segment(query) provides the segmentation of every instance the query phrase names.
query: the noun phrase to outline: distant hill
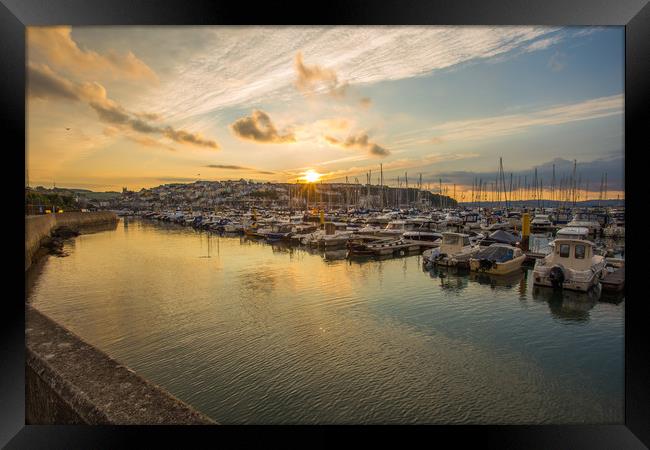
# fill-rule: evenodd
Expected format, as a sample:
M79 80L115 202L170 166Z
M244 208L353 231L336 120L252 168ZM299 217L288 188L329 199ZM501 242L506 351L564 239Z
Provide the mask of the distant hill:
M558 201L544 200L528 200L524 201L516 201L508 202L508 206L519 207L527 206L530 207L538 207L539 204L544 207L555 208L564 205L572 206L572 203ZM589 200L576 202L576 206L583 207L593 207L597 206L614 207L622 207L626 205L624 200L614 200L610 199L608 200ZM505 202L480 202L481 207L486 207L505 206ZM479 206L479 202L460 202L459 206Z
M49 189L38 186L33 191L48 194L58 194L64 196L73 196L75 195L84 197L90 200L107 200L120 197L121 193L113 191L97 192L86 189L70 188L64 188L58 187Z

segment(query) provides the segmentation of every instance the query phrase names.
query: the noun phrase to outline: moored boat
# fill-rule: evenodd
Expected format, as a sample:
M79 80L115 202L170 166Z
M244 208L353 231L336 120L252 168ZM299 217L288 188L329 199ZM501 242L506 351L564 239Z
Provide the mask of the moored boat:
M595 243L586 240L569 238L559 238L550 243L551 251L545 258L536 260L533 272L533 281L535 285L548 286L557 289L564 289L580 291L587 291L594 287L604 275L605 267L605 257L595 254Z
M426 250L423 254L424 262L444 266L463 266L468 267L470 258L480 251L480 247L471 244L469 235L461 233L447 232L442 233L443 237L441 245L437 248Z
M494 275L503 275L518 271L525 260L526 256L521 249L507 244L503 244L495 243L485 248L469 259L470 270L476 272L482 272Z

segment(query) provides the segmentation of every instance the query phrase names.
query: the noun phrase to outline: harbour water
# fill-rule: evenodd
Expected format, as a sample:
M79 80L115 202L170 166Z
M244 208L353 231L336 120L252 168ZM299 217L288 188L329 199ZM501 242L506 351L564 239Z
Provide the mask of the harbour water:
M221 423L228 424L422 423L443 424L623 423L624 413L624 297L590 295L533 288L529 271L505 278L423 269L421 255L383 260L346 260L344 251L322 253L235 237L222 237L182 226L124 218L114 230L81 235L64 246L67 257L50 257L37 267L38 275L28 290L28 302L76 334Z

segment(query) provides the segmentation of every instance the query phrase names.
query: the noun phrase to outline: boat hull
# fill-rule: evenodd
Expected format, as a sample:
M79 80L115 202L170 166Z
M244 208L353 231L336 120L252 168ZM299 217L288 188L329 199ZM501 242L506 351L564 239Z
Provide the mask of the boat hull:
M562 289L575 291L586 292L598 285L603 273L603 268L593 270L576 272L575 276L564 280L562 284ZM539 286L554 287L551 279L549 275L551 271L547 270L541 271L537 269L534 269L533 274L533 284Z
M494 275L506 275L520 270L522 265L526 258L526 255L522 255L505 262L498 262L488 269L481 268L481 260L473 258L471 258L469 262L471 271L484 273Z

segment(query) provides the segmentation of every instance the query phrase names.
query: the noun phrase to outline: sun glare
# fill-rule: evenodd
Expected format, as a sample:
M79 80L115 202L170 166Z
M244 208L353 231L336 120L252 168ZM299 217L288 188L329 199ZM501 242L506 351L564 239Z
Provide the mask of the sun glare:
M315 171L310 169L311 170L306 171L303 178L308 182L312 183L315 182L319 181L319 180L321 176L322 175Z

